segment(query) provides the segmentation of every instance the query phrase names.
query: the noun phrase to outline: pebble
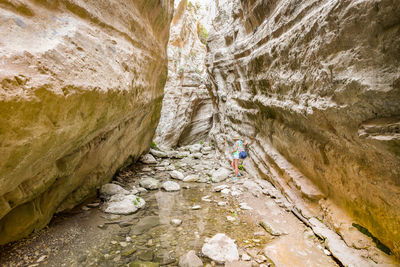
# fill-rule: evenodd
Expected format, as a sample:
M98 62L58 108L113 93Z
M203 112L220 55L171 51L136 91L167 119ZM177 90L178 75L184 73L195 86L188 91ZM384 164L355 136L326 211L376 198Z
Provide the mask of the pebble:
M203 197L202 196L202 201L210 202L212 201L208 198L211 196L208 195Z
M247 203L243 202L239 204L240 208L240 209L247 210L251 210L254 209L249 206L248 205Z
M193 210L198 210L202 207L200 205L196 205L191 208Z
M268 260L267 259L264 255L257 255L255 259L258 263L262 263Z
M120 261L121 257L121 255L119 255L112 260L116 262Z
M118 243L117 241L112 240L111 243L112 244L114 245Z
M39 263L46 259L47 257L47 255L44 255L40 257L37 261L37 263Z
M179 226L182 222L182 220L178 219L172 219L171 221L172 225Z
M230 216L226 216L227 220L231 222L235 221L236 220L235 217Z
M243 253L241 257L243 261L250 261L251 259L251 258L248 254L244 253L244 255Z
M220 201L222 202L218 202L217 205L219 206L223 206L227 205L227 202L226 202Z
M103 230L107 228L108 227L104 224L101 224L97 226L98 228L103 229Z
M227 188L228 186L224 184L222 185L220 185L213 188L213 191L216 192L221 192L222 190Z
M196 239L200 239L200 236L198 232L194 232L194 236L195 234Z
M86 206L91 208L95 208L99 206L101 204L99 203L89 203L91 204L87 204Z
M228 195L230 192L230 190L226 188L222 190L221 189L221 193L225 195Z
M254 232L253 235L256 236L265 236L265 232Z
M128 243L124 242L120 242L120 246L123 247L129 246L128 245Z

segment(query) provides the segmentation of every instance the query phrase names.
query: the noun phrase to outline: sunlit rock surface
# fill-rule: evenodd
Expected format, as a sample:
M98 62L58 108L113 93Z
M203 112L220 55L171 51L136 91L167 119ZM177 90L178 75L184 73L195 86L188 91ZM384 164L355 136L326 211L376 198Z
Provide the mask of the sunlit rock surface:
M229 151L224 144L225 139L230 146L232 134L238 133L251 143L246 169L270 179L279 189L291 188L299 191L311 206L326 197L348 212L356 223L366 228L395 254L400 256L400 116L400 2L387 0L341 1L243 1L219 1L218 14L214 22L216 31L209 34L207 63L210 79L208 87L214 105L214 117L212 133L221 151Z
M211 99L204 84L206 74L206 70L204 62L206 53L205 39L201 40L208 34L214 5L211 1L183 1L176 1L177 6L171 26L170 38L168 48L168 79L166 83L162 112L159 125L156 132L156 143L169 147L180 146L189 144L207 139L209 131L212 125L212 108Z
M54 213L70 208L79 203L103 184L111 179L113 175L128 159L135 160L149 147L159 119L164 85L167 77L167 59L166 50L169 34L169 26L173 11L173 0L150 1L146 0L130 1L113 0L109 1L56 0L40 1L7 1L0 1L0 208L0 244L15 240L45 226Z

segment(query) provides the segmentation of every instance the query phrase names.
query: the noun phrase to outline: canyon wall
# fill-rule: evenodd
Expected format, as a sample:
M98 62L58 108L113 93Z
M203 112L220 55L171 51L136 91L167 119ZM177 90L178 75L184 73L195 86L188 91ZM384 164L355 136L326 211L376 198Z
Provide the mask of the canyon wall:
M202 2L182 0L177 5L175 14L171 25L169 45L168 46L168 78L165 87L165 93L160 121L156 133L155 142L163 146L170 147L181 146L208 139L208 133L212 125L212 106L211 99L204 84L207 74L205 70L206 41L211 20L212 5Z
M92 194L102 184L110 180L116 171L128 161L134 161L150 146L160 115L164 86L167 76L167 44L169 36L169 27L173 11L173 0L104 1L62 0L18 1L6 0L0 2L0 123L0 245L15 240L45 226L50 220L53 214L73 207Z
M327 201L331 201L350 215L354 223L366 228L395 254L400 257L400 2L393 0L332 1L314 0L300 1L220 0L214 25L216 30L209 35L207 63L209 78L208 89L213 102L214 114L212 134L221 152L230 151L223 143L231 144L231 136L237 133L250 142L249 152L250 158L245 163L246 170L271 180L281 190L288 188L298 190L310 206L315 204L321 206ZM330 226L340 233L340 223ZM327 217L321 215L318 219L328 221Z

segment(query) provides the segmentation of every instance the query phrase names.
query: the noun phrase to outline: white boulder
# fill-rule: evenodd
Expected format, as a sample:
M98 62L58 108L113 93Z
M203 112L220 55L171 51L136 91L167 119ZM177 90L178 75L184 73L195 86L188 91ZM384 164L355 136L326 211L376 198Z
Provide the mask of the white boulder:
M212 148L210 147L203 147L201 151L203 154L207 154L212 151Z
M211 259L217 262L222 264L222 263L235 261L239 259L239 255L237 247L234 240L222 233L218 233L205 243L202 248L202 253Z
M153 190L158 189L159 187L159 181L153 178L142 178L140 182L140 186L141 186L146 189Z
M231 171L227 169L222 167L217 170L212 172L211 174L212 176L212 181L216 183L221 182L225 180L230 176L231 172Z
M103 185L100 190L100 194L107 196L111 196L117 194L129 194L129 191L126 190L120 186L116 184L110 183Z
M180 185L178 183L171 181L167 181L162 184L162 188L167 191L176 191L180 190Z
M191 145L189 148L190 152L192 153L196 153L201 151L202 145L200 144L194 144L195 145Z
M150 153L154 156L160 158L166 158L168 157L167 153L159 150L151 149L150 148Z
M199 180L199 176L196 174L192 174L187 176L182 180L185 182L195 182Z
M186 157L190 156L190 152L186 151L181 151L183 152L177 152L174 156L173 154L173 158L181 159Z
M145 154L147 155L143 155L140 159L141 162L145 164L156 164L157 162L155 158L150 154Z
M184 174L179 171L175 170L173 171L172 172L171 170L170 175L173 179L182 180L184 179Z
M110 200L107 202L105 212L108 213L124 215L132 214L145 205L145 201L141 198L135 195L129 195L117 194L112 196Z

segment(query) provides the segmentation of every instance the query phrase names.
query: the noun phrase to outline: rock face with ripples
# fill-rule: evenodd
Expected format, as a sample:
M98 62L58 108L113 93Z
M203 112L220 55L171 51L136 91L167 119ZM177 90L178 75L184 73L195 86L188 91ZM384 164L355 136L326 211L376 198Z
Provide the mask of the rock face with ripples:
M400 2L391 0L371 1L254 1L219 1L219 11L214 23L216 31L209 36L207 62L210 78L208 88L214 107L214 122L212 133L221 151L229 151L223 141L231 142L229 136L238 133L251 142L246 168L271 180L278 188L283 189L288 186L299 191L309 201L317 202L324 197L332 200L350 214L355 222L366 228L396 254L400 256L400 200L399 196L400 188L400 70Z
M70 208L79 203L103 184L110 180L114 174L128 159L135 160L149 147L159 119L164 86L167 74L167 61L166 48L169 35L169 26L173 10L173 0L151 1L146 0L132 1L83 1L79 0L35 1L15 1L7 0L0 3L0 144L0 244L15 240L45 226L54 213Z
M171 30L168 48L168 79L165 86L165 93L160 121L156 133L156 142L167 147L172 147L186 145L206 139L212 124L212 106L211 99L204 84L206 73L204 61L206 53L206 46L201 41L201 27L205 27L208 25L203 25L201 19L201 11L205 8L202 4L199 10L187 1L180 1L171 24Z

